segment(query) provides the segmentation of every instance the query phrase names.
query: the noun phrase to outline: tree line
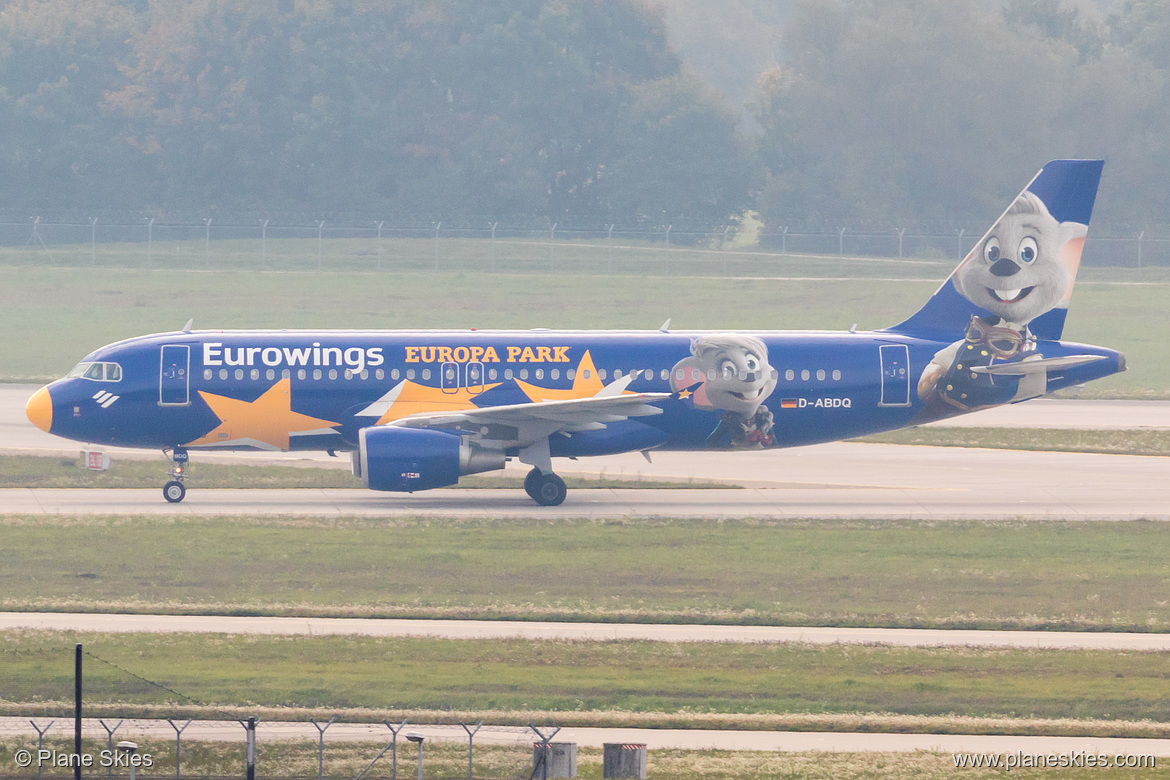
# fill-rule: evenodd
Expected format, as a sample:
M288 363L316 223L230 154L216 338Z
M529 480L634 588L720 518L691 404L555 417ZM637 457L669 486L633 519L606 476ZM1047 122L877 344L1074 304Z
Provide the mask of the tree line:
M562 224L642 223L692 227L719 225L754 209L767 226L894 222L906 226L986 221L1038 166L1054 156L1104 156L1108 161L1100 210L1115 224L1165 224L1170 151L1164 135L1170 112L1170 0L1126 0L1117 15L1093 23L1056 0L1010 0L1001 6L973 0L792 0L775 66L761 74L745 111L688 73L671 48L661 12L641 0L11 0L0 11L0 191L4 209L49 214L93 214L110 209L164 215L354 213L398 219L538 218Z

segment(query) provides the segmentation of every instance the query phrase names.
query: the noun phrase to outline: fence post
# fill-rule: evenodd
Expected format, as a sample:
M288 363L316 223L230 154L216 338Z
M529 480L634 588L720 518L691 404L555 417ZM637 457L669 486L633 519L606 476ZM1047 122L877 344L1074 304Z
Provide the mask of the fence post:
M147 222L148 244L148 268L152 268L153 266L152 232L154 220L154 217L149 217Z
M843 238L847 228L843 227L839 229L839 256L844 256L843 245Z
M317 266L319 272L322 268L322 239L324 220L317 220L318 233L317 250Z
M181 778L181 734L190 724L193 720L189 719L180 729L171 718L166 719L176 733L176 778Z
M473 774L473 740L474 736L483 725L482 719L476 726L474 730L470 729L466 724L462 723L460 724L468 734L469 738L469 752L468 775L468 780L472 780Z
M40 728L35 721L30 720L29 722L38 733L38 757L39 757L43 748L43 739L44 735L52 726L55 722L55 720L49 722L44 729ZM42 762L38 760L38 772L37 774L38 780L42 777Z
M244 721L238 721L246 729L246 780L255 780L255 753L256 727L257 719L253 716Z
M723 275L728 276L728 259L727 255L729 240L729 233L731 229L731 225L726 225L723 231L721 242L721 249L723 257Z
M210 226L212 222L212 218L204 218L205 228L205 267L209 267L210 261L209 254L210 256Z
M535 732L540 739L541 753L540 767L542 780L547 780L549 749L549 743L562 728L558 727L550 734L546 736L538 729L530 723L528 728Z
M379 221L377 228L377 270L382 272L383 262L383 253L382 232L384 224L384 221Z
M612 235L615 225L611 224L608 228L607 235L607 273L612 275Z
M399 732L406 727L408 721L404 719L400 725L396 728L387 721L384 721L385 725L392 731L392 780L397 780L396 742Z
M496 229L498 225L498 222L493 222L491 226L491 252L490 256L491 260L490 269L493 274L496 270Z
M903 247L904 235L906 228L902 228L898 230L898 258L904 258Z
M99 719L99 722L108 734L108 750L112 756L114 746L112 738L114 734L124 721L119 719L118 723L111 729L105 722L104 719ZM107 767L107 777L112 777L112 762L111 765Z
M550 272L554 272L555 233L558 223L554 222L550 230L549 257L549 268Z
M1139 274L1141 273L1143 264L1142 249L1142 244L1145 231L1140 231L1137 241L1137 266Z
M319 760L318 776L319 780L323 777L323 736L326 729L333 723L335 718L331 717L329 721L323 726L319 725L316 720L311 718L310 721L319 730L318 758Z
M261 270L266 270L266 232L269 222L268 218L261 221L262 243Z
M670 232L673 226L668 224L665 229L665 240L666 244L665 261L664 265L665 269L665 273L668 277L670 274Z
M91 218L91 265L96 265L96 226L98 222L98 218Z
M781 231L782 243L782 247L781 254L787 255L786 240L789 229L788 225L782 227Z

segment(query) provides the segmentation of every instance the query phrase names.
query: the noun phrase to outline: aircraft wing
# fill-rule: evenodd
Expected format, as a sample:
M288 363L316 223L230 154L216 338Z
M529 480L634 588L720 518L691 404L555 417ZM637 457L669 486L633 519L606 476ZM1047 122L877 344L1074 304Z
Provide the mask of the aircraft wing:
M987 374L995 376L1023 376L1055 370L1071 368L1105 359L1105 356L1095 355L1073 355L1033 360L1026 360L1019 362L987 366L971 367L972 372Z
M660 414L663 410L647 403L671 397L670 393L632 393L621 395L600 395L586 398L495 406L453 412L419 413L388 423L391 427L434 428L463 431L492 439L522 444L558 432L567 433L603 429L605 424L636 417Z

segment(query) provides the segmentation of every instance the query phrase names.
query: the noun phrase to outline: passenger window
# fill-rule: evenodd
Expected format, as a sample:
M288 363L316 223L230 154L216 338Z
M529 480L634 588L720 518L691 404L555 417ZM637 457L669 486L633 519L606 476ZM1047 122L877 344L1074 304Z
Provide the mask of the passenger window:
M313 374L313 380L320 380L322 377L322 371L319 369L314 369Z
M607 376L607 370L603 368L604 369L598 369L598 375L601 380L606 380Z
M203 376L204 380L211 380L213 377L213 370L208 368L204 370Z
M302 380L306 379L306 369L298 369L297 376L298 380Z
M589 380L592 378L591 374L591 370L585 369L582 375L584 380Z
M219 380L228 380L228 370L221 368L219 372Z
M519 375L520 379L525 380L528 378L528 373L527 369L521 369L519 373Z
M504 370L504 378L507 380L511 380L513 377L513 370L510 368Z
M428 368L422 370L422 380L430 380L431 372L429 368Z
M842 375L840 370L834 370L832 374L832 379L835 381L839 381Z
M399 369L395 368L391 370L391 380L398 380L400 377L400 373ZM381 370L379 370L379 378L381 378Z
M795 373L793 369L789 369L785 371L785 377L786 381L793 381L795 378Z
M801 371L801 379L804 381L808 381L810 378L810 371L806 369Z
M378 380L382 380L386 377L383 369L377 369L375 373L375 378ZM397 370L395 370L395 378L397 378L396 373L397 375Z
M259 380L259 369L253 368L250 372L250 379L255 380Z
M536 369L535 372L535 378L539 380L539 379L543 379L544 375L544 370L542 369Z
M266 372L266 378L271 381L275 379L275 371L272 369L268 369Z
M570 380L574 380L576 374L575 369L568 369L566 372L566 378Z
M826 375L825 370L821 369L816 371L816 376L818 381L823 381Z
M407 370L406 376L408 380L414 380L416 375L415 371L416 370L412 368Z
M560 374L559 369L554 368L550 372L550 377L555 380L558 379Z
M291 374L290 370L286 368L282 370L281 375L281 379L290 379Z

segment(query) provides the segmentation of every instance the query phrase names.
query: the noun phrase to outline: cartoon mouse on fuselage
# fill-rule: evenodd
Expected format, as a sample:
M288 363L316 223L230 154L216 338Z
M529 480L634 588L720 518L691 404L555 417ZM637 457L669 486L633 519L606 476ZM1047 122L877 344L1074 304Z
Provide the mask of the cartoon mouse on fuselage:
M716 448L761 448L773 446L775 442L773 416L764 403L776 387L777 379L768 361L767 347L760 339L740 334L714 334L692 340L691 356L676 363L671 372L671 388L677 393L699 385L690 395L696 408L723 411L718 425L706 439L706 446Z

